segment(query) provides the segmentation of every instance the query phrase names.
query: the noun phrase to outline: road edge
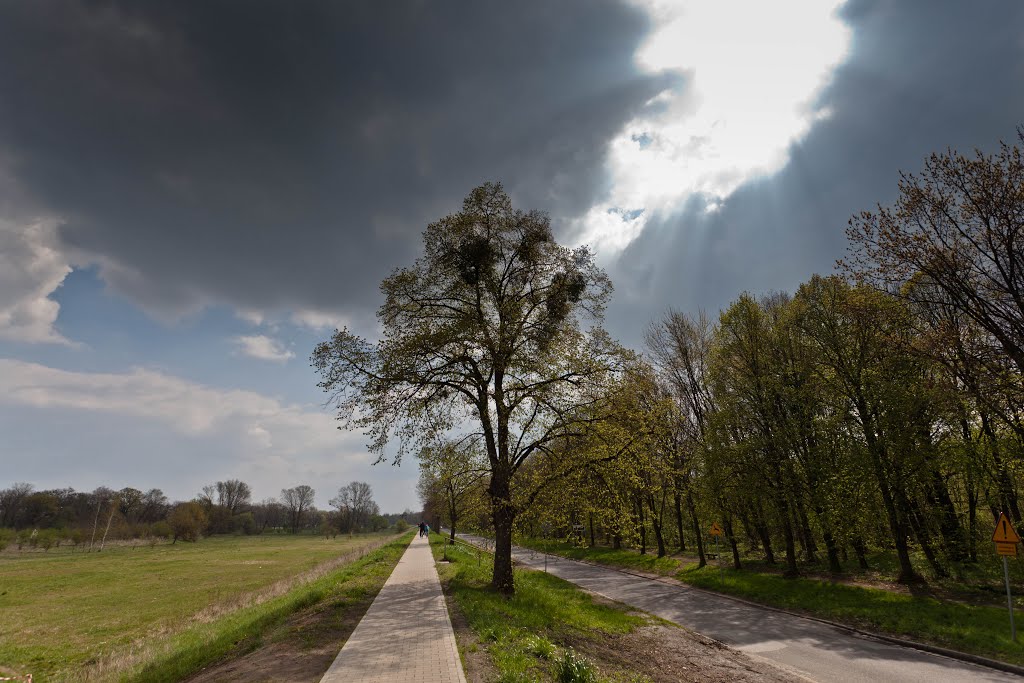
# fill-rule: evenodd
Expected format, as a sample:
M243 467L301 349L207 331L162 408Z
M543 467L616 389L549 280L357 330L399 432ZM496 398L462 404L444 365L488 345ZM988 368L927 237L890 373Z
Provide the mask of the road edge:
M845 624L772 606L720 592L696 586L674 579L658 575L648 575L605 564L576 559L535 550L537 554L556 557L560 560L578 563L615 571L630 576L682 587L729 599L745 605L772 611L821 623L856 635L926 652L1004 672L1024 677L1024 667L978 655L880 633L865 630Z
M696 586L664 576L639 573L611 565L576 559L526 548L515 546L523 550L569 562L575 562L669 585L682 587L731 600L749 606L776 612L821 623L852 634L934 654L988 668L1024 677L1024 667L978 655L861 629L853 626L760 603L746 599Z

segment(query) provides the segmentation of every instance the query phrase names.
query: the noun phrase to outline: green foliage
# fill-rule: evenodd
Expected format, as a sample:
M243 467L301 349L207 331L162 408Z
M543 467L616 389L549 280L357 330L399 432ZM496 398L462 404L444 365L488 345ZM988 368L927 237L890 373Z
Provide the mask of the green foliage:
M557 663L556 669L558 683L597 683L597 672L594 666L585 658L577 654L573 649L569 648L564 652L562 657Z
M423 235L423 256L408 267L397 270L380 284L385 300L378 313L384 331L375 345L344 328L316 347L310 359L344 426L364 430L371 438L370 448L383 458L389 440L397 439L396 459L431 442L467 416L478 416L473 425L483 437L493 523L498 540L492 580L496 588L510 594L513 590L510 538L516 516L531 505L538 492L577 467L576 463L552 454L551 446L586 429L601 408L606 390L616 379L626 353L600 326L612 285L587 247L569 249L555 243L549 218L541 212L516 210L500 184L488 183L472 190L460 210L429 225ZM546 476L531 476L534 468L548 468Z
M557 648L550 640L540 636L530 636L525 643L525 650L529 653L541 659L548 660L552 658Z
M176 506L169 516L167 522L172 531L174 541L181 540L195 542L206 529L208 522L206 514L202 506L196 502L185 502Z
M151 535L156 538L168 539L173 536L174 532L169 523L165 521L160 521L152 524L150 531Z
M13 529L4 528L0 528L0 551L2 551L9 545L14 542L17 535Z
M402 533L409 529L410 525L405 519L399 518L395 523L394 527L395 533Z

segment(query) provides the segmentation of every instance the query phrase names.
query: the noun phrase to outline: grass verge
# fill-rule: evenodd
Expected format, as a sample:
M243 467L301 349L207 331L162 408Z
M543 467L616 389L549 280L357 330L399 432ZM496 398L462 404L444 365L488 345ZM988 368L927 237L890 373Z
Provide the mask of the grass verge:
M729 569L720 571L709 567L698 569L693 564L677 574L679 580L694 586L740 597L764 604L848 624L869 631L876 631L1024 666L1024 646L1010 640L1008 609L959 603L877 589L804 578L788 579L776 576Z
M1005 606L981 605L959 601L815 578L784 579L775 571L765 571L756 565L739 571L711 566L702 568L674 557L657 558L652 555L641 555L634 550L580 547L563 542L534 539L523 541L522 545L552 553L605 565L674 577L682 582L705 589L739 597L766 605L830 620L866 630L883 633L1024 666L1024 644L1011 642L1008 611Z
M624 608L595 602L592 597L572 584L545 573L526 570L515 570L516 594L509 600L490 589L491 565L485 553L480 563L476 553L457 546L446 550L450 563L439 563L438 569L448 597L453 600L497 668L499 683L517 683L529 681L641 681L643 677L612 674L601 677L587 658L574 650L605 635L624 634L651 622L648 618L627 612ZM432 535L431 542L436 558L440 558L444 542L440 536Z

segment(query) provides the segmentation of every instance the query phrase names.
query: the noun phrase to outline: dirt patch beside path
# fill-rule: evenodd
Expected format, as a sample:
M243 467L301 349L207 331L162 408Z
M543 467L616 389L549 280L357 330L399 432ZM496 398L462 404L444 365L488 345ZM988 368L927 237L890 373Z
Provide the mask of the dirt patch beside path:
M568 636L551 633L545 634L561 648L570 647L596 665L603 680L637 683L793 683L803 680L794 677L768 663L754 659L717 641L685 628L651 617L651 623L628 634L595 633L588 636ZM478 639L454 600L448 598L447 602L468 683L495 683L499 676L488 652L488 644ZM590 592L594 603L611 605L621 609L626 607ZM550 680L554 682L554 663L552 659ZM446 581L442 581L442 587L447 589Z
M719 642L678 626L660 623L642 627L625 635L603 635L568 644L595 664L603 675L612 679L625 681L640 680L655 683L722 683L745 682L789 683L799 680L768 664L756 660Z
M192 683L256 683L260 682L291 683L314 683L320 680L337 655L340 647L352 633L376 596L376 591L361 600L347 603L334 602L316 605L293 615L263 638L266 644L248 653L206 668L186 681Z

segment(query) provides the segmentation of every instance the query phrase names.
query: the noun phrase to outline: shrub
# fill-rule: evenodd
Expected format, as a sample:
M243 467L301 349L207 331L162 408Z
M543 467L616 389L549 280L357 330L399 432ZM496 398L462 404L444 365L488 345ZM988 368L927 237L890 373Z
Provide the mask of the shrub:
M404 518L399 518L395 523L395 529L396 533L401 533L407 530L410 526L408 522Z
M151 536L156 538L167 539L172 537L173 531L167 521L159 521L151 525L150 532Z
M33 529L24 529L17 534L17 546L19 550L23 549L26 544L33 548L36 546L37 530Z
M561 683L597 683L597 673L595 667L585 658L578 654L570 647L563 655L556 667L557 680Z
M81 529L75 528L66 534L67 539L76 547L82 544L84 540L84 534Z
M14 541L16 534L13 529L0 528L0 551L4 550L9 545Z
M186 502L178 505L174 508L168 518L167 522L172 530L174 543L179 539L192 542L196 542L207 526L207 517L201 505L195 502Z
M47 551L56 545L59 545L59 531L52 529L44 529L39 532L36 537L37 545Z

